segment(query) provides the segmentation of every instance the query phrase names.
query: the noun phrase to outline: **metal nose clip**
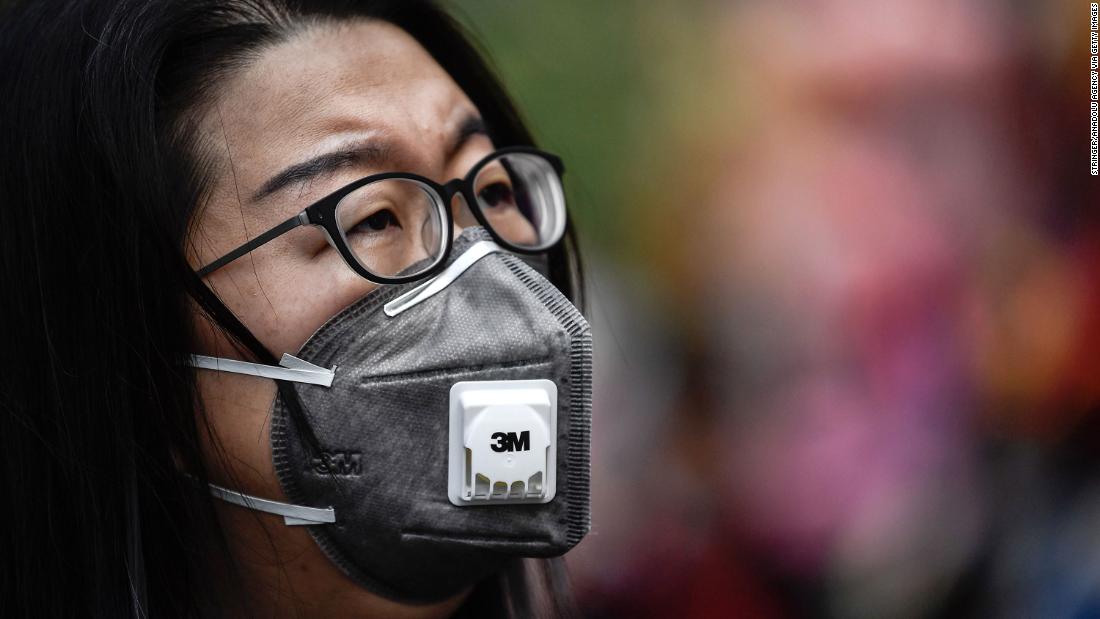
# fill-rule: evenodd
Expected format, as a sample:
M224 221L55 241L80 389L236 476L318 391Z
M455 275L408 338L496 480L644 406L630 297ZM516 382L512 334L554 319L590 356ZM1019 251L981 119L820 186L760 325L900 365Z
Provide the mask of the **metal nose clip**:
M465 252L457 258L440 273L387 303L383 307L384 313L389 317L394 317L444 290L467 270L482 258L496 252L505 251L493 241L483 240L474 244Z

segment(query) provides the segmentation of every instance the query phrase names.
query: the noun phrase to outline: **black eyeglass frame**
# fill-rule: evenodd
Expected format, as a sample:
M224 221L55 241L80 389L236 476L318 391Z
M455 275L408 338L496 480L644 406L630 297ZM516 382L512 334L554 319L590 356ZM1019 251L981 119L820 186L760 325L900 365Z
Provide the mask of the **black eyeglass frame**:
M546 159L561 180L564 173L564 163L555 155L529 146L513 146L496 150L479 160L462 179L457 178L441 184L414 173L390 172L367 176L342 187L306 207L297 214L196 271L200 277L204 277L282 235L302 225L310 225L322 228L329 242L341 255L347 265L364 278L379 284L400 284L429 277L441 270L452 249L452 236L450 232L454 225L454 217L450 205L455 195L460 194L477 221L487 230L495 242L511 251L524 254L535 254L545 252L560 241L560 237L537 247L519 246L504 239L492 226L482 211L475 192L474 182L478 174L485 166L504 155L518 153L534 155ZM341 200L354 191L368 184L389 179L404 179L418 182L434 192L433 198L442 215L444 248L435 263L418 273L395 277L381 276L371 272L362 265L348 246L336 218L336 209Z

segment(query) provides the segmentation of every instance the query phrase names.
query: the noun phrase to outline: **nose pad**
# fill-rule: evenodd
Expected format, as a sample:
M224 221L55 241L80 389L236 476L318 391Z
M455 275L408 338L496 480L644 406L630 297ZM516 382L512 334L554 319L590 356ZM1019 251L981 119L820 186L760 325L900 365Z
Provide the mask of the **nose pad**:
M480 225L470 209L464 196L460 193L456 193L452 198L451 205L454 223L453 237L457 237L463 229Z

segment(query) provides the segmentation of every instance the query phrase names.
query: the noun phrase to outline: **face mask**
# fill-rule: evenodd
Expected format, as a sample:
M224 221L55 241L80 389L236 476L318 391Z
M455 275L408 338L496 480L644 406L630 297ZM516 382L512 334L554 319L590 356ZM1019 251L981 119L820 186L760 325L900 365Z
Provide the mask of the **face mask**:
M589 529L589 447L591 416L591 333L582 315L554 286L516 256L501 251L481 228L472 228L457 238L447 270L425 282L378 288L331 319L308 340L296 356L284 355L281 368L196 356L196 366L292 380L322 451L309 450L281 398L274 403L271 438L275 469L289 505L214 487L215 496L250 508L284 515L287 524L305 524L326 556L359 585L391 599L426 602L450 597L495 571L513 557L557 557L578 543Z

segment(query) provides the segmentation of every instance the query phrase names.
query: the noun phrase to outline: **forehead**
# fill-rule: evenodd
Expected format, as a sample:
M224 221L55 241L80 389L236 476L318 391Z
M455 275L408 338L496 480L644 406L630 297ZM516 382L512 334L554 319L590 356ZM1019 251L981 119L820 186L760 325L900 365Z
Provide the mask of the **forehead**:
M305 27L291 37L260 52L254 62L222 84L214 104L199 124L215 155L223 141L233 159L235 174L259 166L279 166L306 156L345 136L369 134L426 146L443 140L455 123L476 109L459 87L418 42L401 29L384 21L362 20L323 22Z

